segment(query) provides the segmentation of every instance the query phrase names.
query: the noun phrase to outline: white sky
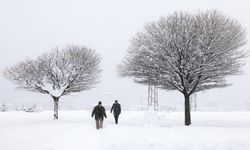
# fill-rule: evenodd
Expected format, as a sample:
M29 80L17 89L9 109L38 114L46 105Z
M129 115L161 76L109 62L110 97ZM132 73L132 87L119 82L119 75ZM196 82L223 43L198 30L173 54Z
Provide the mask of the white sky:
M117 64L119 64L124 56L129 45L129 40L134 34L142 29L145 23L158 20L162 16L167 15L180 10L195 12L199 10L217 9L223 12L227 15L238 20L246 28L249 33L250 29L250 22L249 17L250 11L249 2L246 0L170 0L126 0L122 1L114 0L49 0L0 0L0 69L1 71L6 67L14 65L18 62L30 58L34 58L44 52L49 52L52 48L57 46L62 47L68 44L76 44L85 45L96 50L102 57L102 82L98 84L95 88L89 91L84 91L74 96L69 96L61 99L61 101L66 101L81 105L81 107L88 107L92 104L96 104L100 99L108 103L117 98L124 107L135 107L146 102L147 91L147 87L133 83L132 80L119 78L115 70ZM233 83L233 85L224 89L214 89L198 94L197 101L204 106L214 107L218 105L224 105L229 108L238 105L242 106L246 105L246 101L250 101L249 83L250 67L250 60L248 57L247 64L244 68L245 74L241 76L234 77L228 81ZM0 76L0 102L9 102L14 99L23 99L36 103L40 99L47 100L52 105L52 99L48 96L15 90L15 85ZM160 91L160 105L183 105L183 98L181 94L177 92ZM244 48L249 49L250 44Z

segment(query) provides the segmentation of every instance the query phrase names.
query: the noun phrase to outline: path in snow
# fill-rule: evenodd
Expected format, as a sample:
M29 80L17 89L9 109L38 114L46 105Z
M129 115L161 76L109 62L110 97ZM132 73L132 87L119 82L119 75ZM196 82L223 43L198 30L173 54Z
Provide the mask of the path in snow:
M168 149L175 150L236 150L250 150L250 112L192 112L192 125L188 127L183 125L184 118L182 112L175 112L171 113L163 112L158 112L158 117L151 113L140 112L132 111L123 111L118 125L114 124L113 115L107 112L108 117L104 122L104 128L96 131L94 119L90 117L90 111L59 111L59 120L56 121L52 120L53 114L50 110L36 113L12 112L0 112L0 150L88 150L164 150ZM154 119L154 123L149 121Z

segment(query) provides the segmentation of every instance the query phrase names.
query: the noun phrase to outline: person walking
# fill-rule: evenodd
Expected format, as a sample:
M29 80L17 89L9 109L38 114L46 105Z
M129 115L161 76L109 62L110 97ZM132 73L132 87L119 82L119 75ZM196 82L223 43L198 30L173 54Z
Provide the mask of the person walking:
M96 129L99 129L103 127L103 123L104 117L107 118L105 109L102 105L102 103L103 102L99 101L97 106L95 106L92 112L92 113L91 117L95 116L96 125Z
M114 101L116 102L112 105L110 113L111 112L112 114L112 111L115 119L115 123L118 124L118 120L119 116L121 113L121 107L117 100Z

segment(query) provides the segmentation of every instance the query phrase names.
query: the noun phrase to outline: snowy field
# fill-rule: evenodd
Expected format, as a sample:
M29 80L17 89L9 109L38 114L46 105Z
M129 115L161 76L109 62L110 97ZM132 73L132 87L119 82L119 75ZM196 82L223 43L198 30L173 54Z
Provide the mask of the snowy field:
M45 111L36 113L14 112L0 112L0 150L250 150L250 112L192 112L192 125L188 127L183 125L183 112L158 112L158 118L154 113L135 111L123 111L118 125L114 124L113 116L107 112L108 117L104 122L104 128L100 130L95 129L94 119L90 117L91 111L59 111L59 121L52 120L52 111Z

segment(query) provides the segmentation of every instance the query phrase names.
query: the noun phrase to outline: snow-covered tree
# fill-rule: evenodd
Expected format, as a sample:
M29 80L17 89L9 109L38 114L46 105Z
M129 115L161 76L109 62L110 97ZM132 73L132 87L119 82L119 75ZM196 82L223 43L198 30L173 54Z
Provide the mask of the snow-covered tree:
M95 51L86 47L74 46L75 45L66 47L61 50L57 48L52 50L52 52L44 54L34 60L27 60L22 62L12 67L4 69L4 74L6 78L12 81L19 86L17 88L24 89L30 91L43 93L48 94L53 98L54 102L54 119L58 119L58 102L60 97L71 93L78 92L90 89L99 81L99 76L101 71L99 67L100 61L100 57L95 52Z
M237 75L241 73L241 69L244 63L242 59L246 56L246 52L241 47L246 44L246 31L239 23L239 22L224 15L216 10L212 10L205 12L201 12L194 14L185 12L175 13L165 17L161 17L159 21L145 25L144 31L139 32L132 38L131 43L126 56L122 63L118 67L119 74L123 77L131 77L136 82L144 84L155 84L166 90L178 90L184 95L185 103L185 125L191 125L190 102L190 97L193 93L213 88L220 88L230 85L226 82L226 78L233 75Z

